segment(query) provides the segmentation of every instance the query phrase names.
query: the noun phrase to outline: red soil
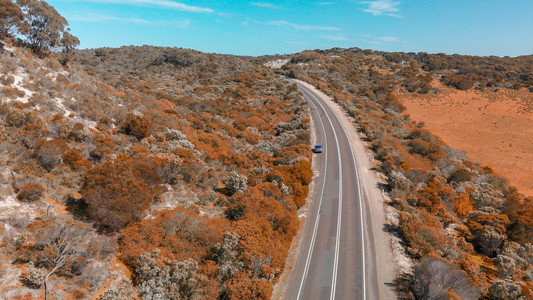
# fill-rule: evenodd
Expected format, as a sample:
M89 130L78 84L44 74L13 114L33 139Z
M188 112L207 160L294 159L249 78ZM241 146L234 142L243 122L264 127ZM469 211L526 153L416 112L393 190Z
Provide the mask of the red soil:
M424 122L427 129L439 136L454 148L466 150L470 159L492 167L495 172L505 178L523 194L527 196L533 196L533 94L524 89L519 91L511 90L502 90L497 92L487 91L480 92L475 90L461 91L445 87L439 82L433 84L444 93L425 95L401 94L400 98L412 120Z

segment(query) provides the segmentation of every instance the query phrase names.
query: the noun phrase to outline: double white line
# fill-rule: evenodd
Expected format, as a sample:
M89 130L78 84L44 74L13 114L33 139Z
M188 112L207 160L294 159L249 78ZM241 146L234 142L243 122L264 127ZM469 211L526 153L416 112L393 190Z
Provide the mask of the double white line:
M337 147L337 154L339 158L339 196L337 225L334 261L330 299L332 300L335 298L339 253L340 236L342 219L342 169L339 141L331 119L320 101L306 88L300 85L301 90L315 100L310 102L311 104L317 111L314 101L316 101L326 116L332 129ZM297 299L300 299L304 283L307 277L310 263L313 252L320 216L318 212L315 222L311 241L302 278L299 289ZM358 191L360 210L361 233L362 243L363 293L363 300L366 300L365 258L364 231L363 226L364 226L362 210L363 210L361 197L359 177L356 169L356 179L358 186ZM353 149L346 133L345 129L337 115L334 114L342 128L351 150L351 157L354 162L354 164L357 168L357 163L353 157ZM319 118L324 135L326 134L324 125L321 118ZM326 176L324 173L322 191L324 191ZM319 211L322 203L322 193L319 203ZM327 171L327 155L325 165ZM326 151L329 148L325 147Z

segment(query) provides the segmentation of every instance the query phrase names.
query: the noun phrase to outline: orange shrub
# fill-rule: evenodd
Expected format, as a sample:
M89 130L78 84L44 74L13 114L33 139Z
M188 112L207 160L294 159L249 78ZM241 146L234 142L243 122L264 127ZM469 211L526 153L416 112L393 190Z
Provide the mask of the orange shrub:
M17 199L20 201L27 202L31 202L39 200L43 195L44 191L44 189L42 185L33 183L28 183L21 187L21 188L17 195Z
M140 140L150 135L153 126L152 121L144 117L138 116L131 114L126 117L126 119L123 124L121 129L123 130L125 134L134 136Z
M153 165L143 159L135 159L124 155L120 155L117 160L96 166L86 175L82 191L83 198L87 204L86 213L97 225L101 229L115 231L127 226L131 222L140 220L143 216L150 203L156 199L162 190L158 187L162 181L155 169Z
M306 199L309 191L308 186L312 179L313 173L311 168L311 164L308 160L303 160L298 163L294 165L290 166L279 166L274 168L281 173L286 185L292 187L293 191L293 200L297 207L299 208L305 205Z
M462 193L455 196L451 199L451 203L454 205L454 209L457 215L462 217L466 217L470 212L474 210L474 201L472 200L468 194L467 194Z
M39 140L37 144L34 149L34 154L41 163L45 169L50 170L62 162L62 154L69 150L70 148L64 140L60 139L53 139L51 140Z

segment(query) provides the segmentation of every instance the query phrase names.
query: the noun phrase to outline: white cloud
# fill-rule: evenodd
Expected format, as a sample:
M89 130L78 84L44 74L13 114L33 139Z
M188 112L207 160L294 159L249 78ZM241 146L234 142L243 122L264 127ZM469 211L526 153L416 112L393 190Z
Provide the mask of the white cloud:
M314 30L335 31L339 31L343 29L336 27L321 26L309 25L304 25L293 23L287 21L281 20L277 21L270 21L266 23L267 25L278 26L285 26L300 30Z
M138 18L125 18L107 15L99 14L88 14L84 15L76 15L68 16L69 20L77 21L81 22L94 23L117 22L122 23L129 23L143 25L147 25L151 23L149 20Z
M398 38L389 36L384 36L386 37L377 37L374 39L387 42L394 42L398 41Z
M180 28L188 28L190 25L190 20L182 20L160 21L153 21L139 18L135 18L119 17L101 14L90 13L83 15L74 15L68 16L68 19L80 22L93 23L101 23L112 22L132 24L143 25L166 25L175 27Z
M166 8L174 9L182 11L197 13L212 13L216 11L212 9L207 7L192 6L182 3L169 0L74 0L72 1L81 2L103 3L106 4L118 4L141 5L147 5L158 6Z
M320 38L328 40L337 41L353 41L352 39L342 36L320 36Z
M279 8L278 6L271 3L261 2L251 2L250 5L266 8L278 9Z
M368 8L362 10L366 12L371 13L375 16L379 16L383 15L397 17L403 17L396 13L400 10L398 7L402 2L397 2L390 0L376 0L374 1L364 1L360 3L364 4L368 4Z
M319 5L331 5L337 3L335 2L320 2Z

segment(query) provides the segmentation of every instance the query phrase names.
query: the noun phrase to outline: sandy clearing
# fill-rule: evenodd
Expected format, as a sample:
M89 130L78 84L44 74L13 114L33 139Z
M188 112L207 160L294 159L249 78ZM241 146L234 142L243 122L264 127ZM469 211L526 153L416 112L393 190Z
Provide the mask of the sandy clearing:
M276 60L270 61L264 64L264 66L269 67L273 69L278 69L282 67L290 61L290 59L280 59Z
M427 129L439 136L452 147L466 151L470 159L492 167L496 173L504 177L523 194L533 197L533 131L533 112L530 107L533 103L533 93L526 91L502 90L498 92L484 91L461 91L448 88L439 83L435 83L436 87L441 89L444 93L427 95L401 94L399 96L412 120L424 122Z

